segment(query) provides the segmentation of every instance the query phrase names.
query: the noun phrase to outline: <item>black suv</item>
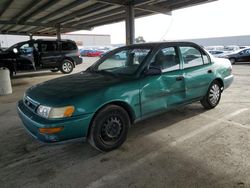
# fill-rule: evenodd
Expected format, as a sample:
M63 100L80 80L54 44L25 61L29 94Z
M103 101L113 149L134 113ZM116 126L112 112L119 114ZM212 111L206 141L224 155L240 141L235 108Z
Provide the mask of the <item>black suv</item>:
M65 74L71 73L76 65L82 63L82 59L79 56L78 49L75 42L71 40L49 40L39 39L37 40L31 40L23 42L18 43L12 46L6 50L0 53L0 67L7 67L10 71L11 76L19 71L25 71L32 70L34 71L44 69L48 69L53 72L60 71Z

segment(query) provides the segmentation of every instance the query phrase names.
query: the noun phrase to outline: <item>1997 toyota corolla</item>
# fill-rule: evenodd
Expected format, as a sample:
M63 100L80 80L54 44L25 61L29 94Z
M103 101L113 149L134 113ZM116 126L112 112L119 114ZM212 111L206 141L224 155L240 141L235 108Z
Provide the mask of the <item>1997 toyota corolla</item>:
M19 115L29 133L39 140L45 142L54 142L63 141L76 138L87 138L93 146L102 151L109 151L119 147L126 139L129 127L133 123L153 115L161 113L173 108L193 102L198 101L207 109L212 109L219 103L222 91L229 87L233 80L232 67L229 61L225 59L215 59L200 47L194 43L184 42L170 42L166 43L155 43L137 44L116 49L105 55L93 65L83 72L51 80L32 87L26 91L23 100L19 101L18 106ZM125 58L117 58L120 54L125 54Z

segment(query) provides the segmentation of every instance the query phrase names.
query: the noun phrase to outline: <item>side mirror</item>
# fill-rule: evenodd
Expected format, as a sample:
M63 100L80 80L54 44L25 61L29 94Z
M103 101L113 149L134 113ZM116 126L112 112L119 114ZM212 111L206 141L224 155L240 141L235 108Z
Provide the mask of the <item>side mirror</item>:
M17 48L14 48L13 51L16 55L18 52Z
M162 73L162 71L159 67L151 66L149 68L144 71L144 75L161 75Z

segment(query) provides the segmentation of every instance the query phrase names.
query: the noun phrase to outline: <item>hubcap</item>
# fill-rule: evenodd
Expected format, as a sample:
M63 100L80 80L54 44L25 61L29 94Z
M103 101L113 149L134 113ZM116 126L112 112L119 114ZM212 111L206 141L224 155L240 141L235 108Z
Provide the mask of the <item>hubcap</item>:
M219 100L220 96L220 89L218 85L216 84L214 84L211 88L209 92L209 98L210 102L212 105L216 105Z
M70 72L72 68L72 67L71 63L67 62L66 61L63 65L63 67L62 67L65 72Z
M122 131L122 123L120 118L116 116L110 116L103 124L101 130L101 134L100 136L102 140L106 143L115 142L119 139Z

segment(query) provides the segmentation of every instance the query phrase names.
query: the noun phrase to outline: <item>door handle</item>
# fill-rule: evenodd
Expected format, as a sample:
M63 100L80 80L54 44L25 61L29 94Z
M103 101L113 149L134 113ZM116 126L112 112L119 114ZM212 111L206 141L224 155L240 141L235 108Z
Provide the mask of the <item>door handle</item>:
M176 81L182 81L184 78L184 76L178 76L177 78L176 76Z
M210 73L214 72L211 70L206 71L209 73Z

